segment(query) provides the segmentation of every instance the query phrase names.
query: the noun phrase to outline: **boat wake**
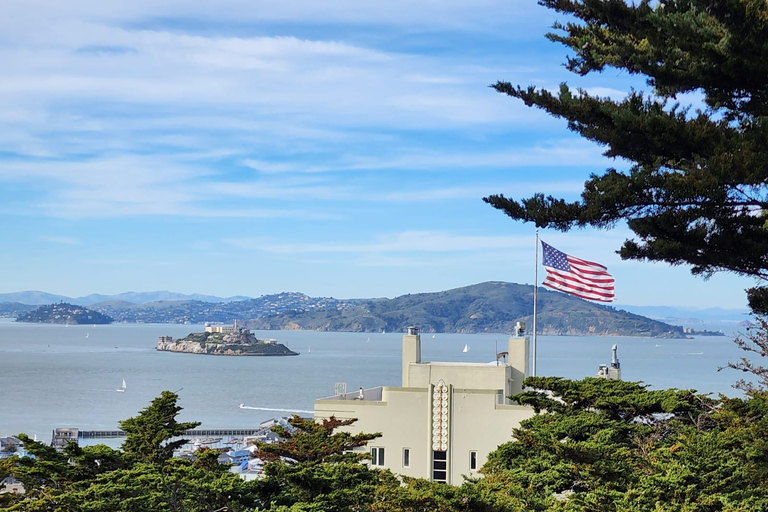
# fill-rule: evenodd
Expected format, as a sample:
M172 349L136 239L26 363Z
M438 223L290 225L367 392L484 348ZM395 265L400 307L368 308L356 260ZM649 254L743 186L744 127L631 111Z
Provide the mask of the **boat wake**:
M314 414L314 411L310 410L289 409L281 408L272 408L260 407L248 406L241 403L239 406L240 409L245 409L266 411L283 412L290 412L308 414Z

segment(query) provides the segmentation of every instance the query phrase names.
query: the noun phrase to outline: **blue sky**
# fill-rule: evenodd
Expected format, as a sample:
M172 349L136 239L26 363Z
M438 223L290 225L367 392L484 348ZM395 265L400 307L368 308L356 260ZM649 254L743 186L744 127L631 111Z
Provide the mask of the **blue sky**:
M316 2L299 0L190 2L174 0L72 1L31 0L0 3L0 58L4 71L0 87L0 206L5 243L0 255L3 293L35 289L69 296L159 290L227 296L299 291L315 296L378 297L443 290L490 280L533 283L534 227L512 221L480 200L493 192L519 198L539 192L575 199L590 173L623 164L603 158L600 148L567 131L565 124L487 87L498 80L555 88L561 82L617 98L641 83L615 70L582 79L563 70L567 49L546 40L543 33L560 17L528 0ZM741 308L750 280L723 275L705 281L691 276L686 268L621 261L614 252L630 234L623 225L611 231L540 232L543 239L560 250L607 265L616 278L617 304Z

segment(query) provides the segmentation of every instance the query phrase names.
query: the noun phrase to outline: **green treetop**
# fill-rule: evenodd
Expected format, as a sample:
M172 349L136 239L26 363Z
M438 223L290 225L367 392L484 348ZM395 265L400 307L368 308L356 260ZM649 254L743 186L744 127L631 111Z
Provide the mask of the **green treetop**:
M192 429L200 425L200 422L176 422L176 416L183 409L177 405L178 395L169 391L163 391L160 396L154 399L151 404L141 411L139 415L119 422L120 428L126 432L126 441L121 445L126 456L141 461L151 463L161 463L171 458L175 450L188 441L183 439L174 441L169 440L183 434L185 430Z
M540 4L574 18L571 22L553 25L558 33L547 34L549 39L568 46L574 53L565 66L579 76L611 67L645 77L651 93L632 91L621 101L597 97L563 84L558 93L498 81L493 88L566 120L571 131L606 147L605 155L632 163L627 172L612 168L590 176L578 201L571 202L540 193L526 199L515 200L496 194L483 199L513 218L561 230L586 226L606 228L626 219L637 238L625 241L619 252L622 258L691 265L693 273L707 276L723 270L764 280L768 277L768 191L765 184L768 179L768 22L768 4L763 0L645 0L632 5L622 0L540 0ZM768 311L768 288L761 286L748 291L750 306L757 312ZM703 95L703 108L694 111L675 102L677 95L693 92Z

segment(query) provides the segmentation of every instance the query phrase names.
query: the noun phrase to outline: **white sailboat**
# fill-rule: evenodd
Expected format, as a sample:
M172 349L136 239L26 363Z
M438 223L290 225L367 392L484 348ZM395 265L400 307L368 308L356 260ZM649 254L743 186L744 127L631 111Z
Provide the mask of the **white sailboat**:
M469 348L467 344L465 344L465 346L462 351L463 352L465 353L469 351Z
M308 350L307 353L310 354L311 352L311 346L308 346Z
M122 386L119 388L115 390L118 392L125 392L126 388L126 382L123 378L122 382Z

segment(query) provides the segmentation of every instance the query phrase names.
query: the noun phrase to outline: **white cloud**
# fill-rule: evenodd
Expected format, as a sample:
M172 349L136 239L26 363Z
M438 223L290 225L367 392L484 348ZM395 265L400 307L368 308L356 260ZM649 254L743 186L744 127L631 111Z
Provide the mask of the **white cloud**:
M55 244L68 245L79 245L80 241L76 237L62 236L58 236L54 235L52 236L44 236L40 238L43 241Z
M223 242L237 247L269 252L290 254L311 253L399 253L472 252L488 250L517 249L530 242L521 237L505 236L488 236L455 234L447 232L432 232L412 231L379 236L373 241L365 243L311 243L307 242L286 244L279 241L260 238L249 238L225 239Z

